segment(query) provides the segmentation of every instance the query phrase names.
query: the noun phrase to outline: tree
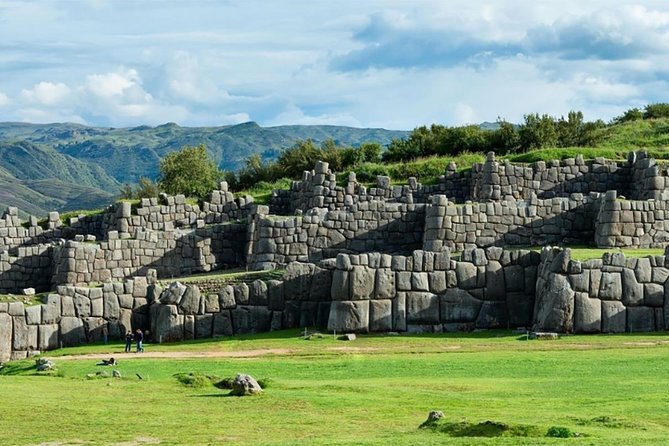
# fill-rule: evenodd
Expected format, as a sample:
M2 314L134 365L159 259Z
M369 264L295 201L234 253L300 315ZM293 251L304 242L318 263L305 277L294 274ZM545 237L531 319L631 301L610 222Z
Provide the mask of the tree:
M370 162L375 163L379 161L380 159L382 149L380 144L375 142L365 142L360 145L359 149L359 162Z
M669 103L656 103L654 104L649 104L645 106L643 114L643 118L646 119L669 118Z
M633 108L624 112L624 114L613 119L613 123L616 124L633 121L642 120L644 116L643 112L637 108Z
M135 190L133 198L150 198L159 196L160 191L157 183L146 177L142 176L139 180L139 182Z
M126 183L124 184L123 184L120 190L120 195L119 193L120 198L126 200L133 199L134 197L134 193L133 189L131 185L127 183Z
M524 123L520 126L518 130L521 148L525 150L534 149L538 149L548 147L556 147L558 142L558 134L555 119L549 115L545 114L541 116L534 114L529 114L524 116Z
M184 146L180 151L172 152L163 158L160 163L159 186L167 193L171 195L182 194L188 196L202 198L217 186L218 181L222 178L222 173L208 155L204 144L194 147Z

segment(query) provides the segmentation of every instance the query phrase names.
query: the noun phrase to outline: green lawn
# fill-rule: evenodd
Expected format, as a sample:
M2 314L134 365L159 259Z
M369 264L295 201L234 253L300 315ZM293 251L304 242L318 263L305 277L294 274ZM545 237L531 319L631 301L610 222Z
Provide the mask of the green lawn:
M476 444L666 444L669 426L669 334L564 337L557 341L529 341L505 331L450 335L412 336L363 336L350 343L334 340L332 336L303 341L295 330L276 333L178 345L147 346L147 351L243 351L272 348L288 349L289 353L248 358L122 359L118 367L124 379L88 379L85 375L110 368L96 366L96 360L55 358L59 371L49 376L37 376L30 361L11 363L0 371L2 414L0 418L0 444L114 444L148 444L149 440L167 444L414 444ZM525 426L533 435L543 434L552 426L566 427L584 436L568 440L542 437L457 437L418 428L431 409L443 410L449 423L481 423L486 421ZM228 397L216 387L188 388L178 383L173 374L192 372L228 377L240 371L272 380L262 396L242 398ZM105 352L113 355L121 346L89 346L57 352L53 355Z

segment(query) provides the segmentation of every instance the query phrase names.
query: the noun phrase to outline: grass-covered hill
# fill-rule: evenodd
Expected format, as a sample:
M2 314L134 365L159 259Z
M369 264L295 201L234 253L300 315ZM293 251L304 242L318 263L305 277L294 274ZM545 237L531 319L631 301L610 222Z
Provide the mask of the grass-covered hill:
M236 125L216 127L183 127L170 123L155 127L145 126L130 128L101 128L69 123L53 124L0 123L0 210L7 206L17 206L23 213L44 215L51 210L66 211L76 209L99 208L113 201L122 183L136 183L142 175L155 180L158 173L159 161L168 153L179 149L186 145L193 146L205 143L210 154L222 170L238 169L251 154L258 153L265 159L273 159L284 149L301 140L312 138L316 143L331 139L337 144L356 146L369 140L386 146L392 139L405 137L409 132L332 126L295 126L261 127L253 122Z

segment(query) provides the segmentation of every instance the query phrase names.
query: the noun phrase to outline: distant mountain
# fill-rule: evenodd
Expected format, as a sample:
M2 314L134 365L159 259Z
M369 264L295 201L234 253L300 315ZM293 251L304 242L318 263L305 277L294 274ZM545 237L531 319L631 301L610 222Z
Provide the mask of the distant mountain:
M128 128L101 128L69 123L54 124L0 123L0 209L9 204L17 206L25 212L43 215L49 210L68 210L103 206L111 201L122 183L136 183L142 175L156 179L160 159L168 153L187 145L205 144L212 157L222 170L235 170L241 167L248 156L259 152L264 159L275 159L282 149L292 146L299 140L311 139L318 144L330 138L340 145L357 146L364 142L371 141L386 145L393 139L406 137L409 132L378 129L365 129L335 126L290 126L262 127L254 122L218 127L182 127L172 122L155 127L143 126Z

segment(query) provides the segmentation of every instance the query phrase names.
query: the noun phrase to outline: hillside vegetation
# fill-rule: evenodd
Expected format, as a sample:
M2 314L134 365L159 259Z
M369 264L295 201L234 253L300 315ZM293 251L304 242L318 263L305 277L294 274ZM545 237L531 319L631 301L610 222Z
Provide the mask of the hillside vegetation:
M328 139L340 145L355 146L367 141L374 141L386 146L392 139L406 136L407 132L332 126L285 126L264 128L250 122L231 126L189 128L170 123L155 127L145 126L118 129L89 127L77 124L46 124L0 123L0 210L7 206L16 206L25 214L45 215L50 210L64 211L106 206L117 197L123 183L136 184L142 176L152 180L157 178L160 161L168 154L187 146L205 145L211 157L219 168L230 171L242 167L244 159L256 153L263 159L273 159L285 148L311 137L317 144Z
M25 213L44 215L50 210L62 211L105 206L122 193L125 197L139 181L141 193L157 194L160 190L155 181L158 177L160 162L169 154L188 146L205 146L216 167L223 171L233 191L267 201L273 188L285 187L320 160L328 161L332 170L340 174L338 181L345 182L347 173L355 170L359 182L373 184L377 175L390 176L393 183L403 183L412 175L425 184L435 183L451 162L456 162L458 170L469 169L473 163L482 161L487 151L494 150L499 158L522 163L568 158L580 153L587 159L600 156L612 159L625 159L629 150L645 149L656 159L669 159L669 104L650 104L642 110L631 109L607 124L601 121L585 122L582 112L572 111L565 117L534 114L526 115L523 123L517 125L501 120L476 126L447 127L442 125L421 126L410 132L330 126L299 126L261 127L253 122L230 126L189 128L170 123L155 127L144 126L118 129L89 127L76 124L37 124L0 123L0 209L8 205L17 206Z

